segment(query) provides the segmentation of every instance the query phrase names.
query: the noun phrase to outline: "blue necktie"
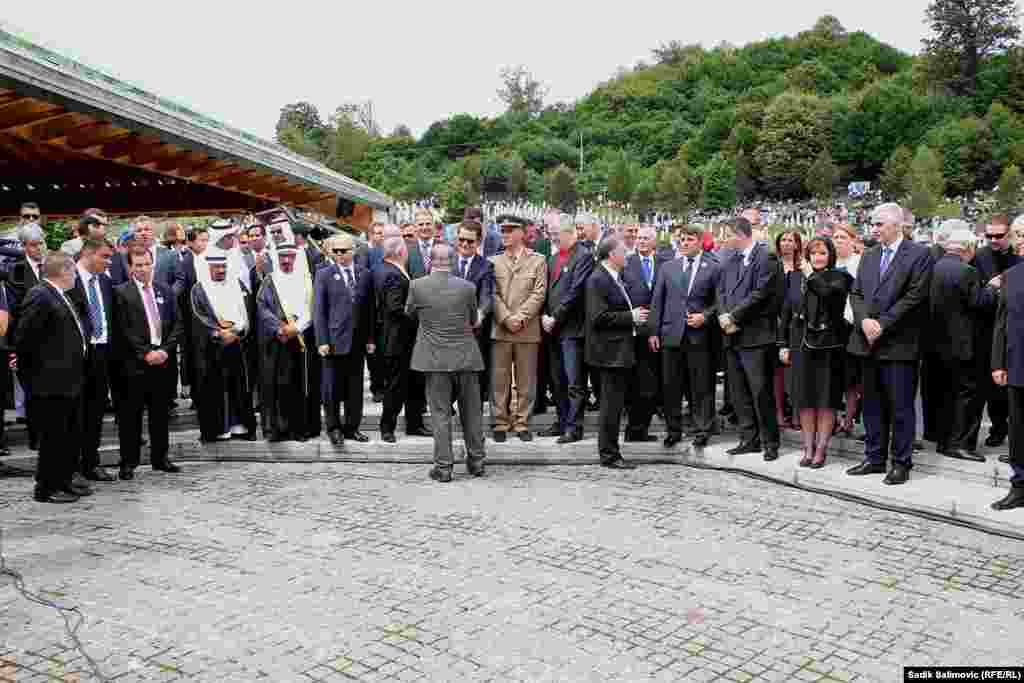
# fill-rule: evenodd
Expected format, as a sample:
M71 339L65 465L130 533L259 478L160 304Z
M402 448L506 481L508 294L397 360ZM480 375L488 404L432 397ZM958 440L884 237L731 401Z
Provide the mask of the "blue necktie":
M98 339L102 338L104 333L104 322L99 300L99 294L97 290L96 281L97 277L93 276L90 280L89 289L89 311L93 329L93 338Z
M642 260L644 278L649 288L652 283L652 277L653 273L652 268L650 257L644 257Z
M880 275L884 275L889 267L892 255L892 249L888 247L883 249L883 253L880 265Z

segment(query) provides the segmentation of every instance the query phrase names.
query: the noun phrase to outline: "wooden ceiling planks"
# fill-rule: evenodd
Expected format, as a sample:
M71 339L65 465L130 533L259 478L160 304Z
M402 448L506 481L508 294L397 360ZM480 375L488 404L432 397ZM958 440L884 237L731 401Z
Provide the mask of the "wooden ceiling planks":
M58 164L67 169L69 161L89 159L116 164L208 186L222 192L244 194L263 201L285 201L296 204L317 200L324 194L317 188L311 188L268 170L214 158L204 152L165 142L155 135L140 133L94 116L68 111L61 106L20 94L12 89L0 89L0 157L9 157L0 167L9 168L13 160L36 171L41 164Z

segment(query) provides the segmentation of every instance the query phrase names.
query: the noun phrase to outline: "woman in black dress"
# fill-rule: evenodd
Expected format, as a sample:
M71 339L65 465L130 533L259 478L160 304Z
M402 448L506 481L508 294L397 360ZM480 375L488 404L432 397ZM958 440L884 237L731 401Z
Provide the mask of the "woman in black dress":
M836 411L841 408L846 387L844 365L845 343L848 333L844 311L853 279L848 273L836 269L836 252L832 241L825 237L815 237L808 242L804 253L812 271L804 280L801 299L794 302L790 296L784 301L780 329L780 359L783 364L791 367L794 409L799 411L803 436L804 454L800 466L818 468L824 465L827 447L834 428Z
M797 231L787 231L779 234L775 241L776 253L784 268L784 297L786 301L799 301L803 279L803 248L801 234ZM773 387L776 405L776 419L780 429L800 429L795 402L793 401L792 380L786 368L780 366L775 369ZM788 422L785 416L785 401L788 393L793 410Z

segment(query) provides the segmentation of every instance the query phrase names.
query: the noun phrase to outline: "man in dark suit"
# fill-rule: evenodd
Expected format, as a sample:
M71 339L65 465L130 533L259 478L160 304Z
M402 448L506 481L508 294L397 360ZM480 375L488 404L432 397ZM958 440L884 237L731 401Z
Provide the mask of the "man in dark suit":
M85 361L88 350L86 329L75 306L65 294L74 285L75 263L70 257L58 252L48 257L43 267L41 283L27 292L21 302L20 313L13 340L18 370L31 402L29 410L36 422L40 438L34 497L38 502L69 503L93 492L87 485L74 482L81 431L82 390L85 383Z
M319 354L324 361L323 390L328 437L333 445L342 446L345 438L362 443L369 441L368 437L359 431L363 410L363 386L366 356L376 351L372 334L375 302L370 272L354 263L354 243L351 236L343 233L327 240L325 247L334 261L317 272L314 285L313 322ZM345 408L345 424L343 429L340 419L340 408L343 400Z
M181 354L179 366L180 379L184 395L188 395L184 390L191 390L194 378L194 352L191 326L192 318L190 300L192 290L197 281L196 258L205 252L209 242L209 234L205 227L196 227L186 233L188 246L182 254L175 272L172 290L178 304L184 326L180 350ZM198 406L200 397L192 394L193 408Z
M619 448L618 435L629 378L635 365L635 338L637 326L647 322L648 309L634 307L620 276L625 265L625 246L615 237L609 237L598 246L598 263L586 284L586 362L599 370L603 396L600 407L598 448L601 465L615 469L632 469L636 466L623 460Z
M169 363L171 353L180 340L183 328L173 291L153 279L152 252L136 246L129 254L131 280L114 287L115 307L122 382L119 409L120 478L131 480L134 476L134 469L139 465L143 408L148 413L151 466L155 470L171 473L179 472L180 468L169 460L168 400L167 393L175 370Z
M558 249L548 260L548 288L541 324L547 336L545 346L548 352L547 367L555 401L558 420L549 432L543 432L541 436L558 436L557 443L564 444L582 440L586 400L586 379L584 371L586 317L585 313L586 283L594 269L594 255L577 241L576 226L569 216L564 214L559 218Z
M112 285L106 274L113 252L113 245L106 240L87 238L81 244L74 287L67 293L69 299L78 306L78 312L86 327L89 340L89 351L86 361L85 384L83 390L82 436L78 469L86 479L96 481L116 481L115 477L101 467L98 450L100 446L104 413L106 408L111 376L114 371L114 327L115 321Z
M429 436L433 434L423 425L424 392L422 375L409 369L416 336L416 323L405 312L410 280L404 265L409 254L404 239L392 237L384 241L384 261L373 275L377 317L377 337L376 352L380 354L386 383L380 426L382 442L394 443L398 415L404 404L407 436Z
M635 344L637 361L635 383L628 400L628 420L625 437L625 441L651 442L657 439L648 433L654 412L662 405L661 356L649 343L649 339L656 335L651 319L646 323L638 327ZM650 309L658 276L664 266L671 262L655 253L657 234L653 226L632 226L636 228L635 233L635 253L627 258L623 278L634 306Z
M175 281L179 258L175 251L157 244L155 236L155 227L152 219L146 216L140 216L134 222L132 226L135 247L139 247L149 251L153 262L153 280L165 288L169 289L173 287ZM128 252L118 252L112 258L109 273L112 284L116 286L130 280L130 266L128 260Z
M1006 387L1008 391L1009 421L1009 463L1012 471L1010 492L1002 499L993 503L991 507L996 510L1006 510L1024 507L1024 346L1019 341L1024 338L1024 264L1019 264L1003 273L992 347L992 379L998 386Z
M972 407L977 405L979 356L990 363L989 354L981 353L977 346L982 319L995 310L997 302L996 289L981 281L978 271L967 263L974 258L976 236L963 220L955 219L944 222L943 228L948 231L944 255L933 265L929 301L929 325L927 331L927 361L921 368L929 373L928 384L935 417L931 430L939 453L956 458L982 462L986 459L976 451L977 432L973 423Z
M652 299L649 325L651 332L649 344L651 351L661 353L665 421L667 425L666 447L672 447L682 440L682 418L681 409L684 385L690 386L694 421L694 447L706 447L713 429L715 401L715 372L713 336L716 312L715 298L719 277L719 265L713 253L703 253L701 229L688 227L683 229L680 247L683 256L664 265L659 274Z
M425 374L434 438L434 464L429 477L440 482L451 482L453 462L451 427L451 408L453 399L457 400L467 454L467 472L474 476L483 476L485 451L478 376L484 366L473 331L477 325L479 312L475 287L464 279L451 276L452 250L446 243L434 244L430 256L432 274L411 283L405 313L420 322L411 361L411 369Z
M491 338L490 329L493 317L495 277L493 267L489 260L479 255L478 250L484 226L474 220L465 220L458 226L456 234L457 254L454 266L454 274L472 283L476 291L478 314L474 332L484 364L484 370L480 373L479 382L482 403L490 394L490 358Z
M991 425L985 444L988 448L996 448L1004 443L1008 430L1008 391L1006 387L995 384L992 377L991 366L992 337L995 320L995 309L981 314L978 330L978 394L971 411L972 432L970 444L976 443L986 404ZM984 232L989 244L978 250L971 264L978 271L982 283L998 285L1000 276L1021 262L1021 258L1014 252L1009 217L1005 215L995 215L989 221Z
M45 235L41 227L36 223L25 223L18 227L17 235L25 255L11 266L7 282L9 286L9 305L11 321L10 337L12 340L20 317L21 305L30 290L38 284L42 278L41 272L45 251ZM22 381L20 373L15 369L14 381L21 385L24 392L24 405L30 450L38 450L38 431L31 413L31 400L26 383Z
M850 297L855 325L848 346L848 352L861 359L864 391L862 404L866 430L865 461L848 470L848 474L859 476L886 472L886 462L891 451L893 463L885 478L886 484L903 484L909 479L916 425L914 402L921 348L921 335L927 318L932 262L927 248L902 238L903 211L897 204L890 203L877 206L872 215L872 226L878 230L880 244L863 254Z
M730 393L739 421L742 441L727 452L736 455L763 451L765 461L777 460L780 439L772 381L777 354L776 347L777 320L783 296L783 272L779 260L765 245L754 241L752 224L742 217L727 221L726 233L728 246L736 252L721 264L717 294L718 321L723 333Z
M430 251L436 239L436 223L430 210L420 208L415 213L415 221L416 239L408 244L407 270L410 278L415 279L429 274L431 268L430 257Z

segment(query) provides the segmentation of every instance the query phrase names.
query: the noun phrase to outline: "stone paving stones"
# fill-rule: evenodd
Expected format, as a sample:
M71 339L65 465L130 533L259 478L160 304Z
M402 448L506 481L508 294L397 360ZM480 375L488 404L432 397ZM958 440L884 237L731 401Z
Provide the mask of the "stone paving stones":
M108 679L119 681L729 681L737 683L784 681L860 682L897 680L904 664L1006 664L1024 660L1024 544L725 474L668 466L647 466L626 474L585 466L491 468L483 480L461 476L445 487L430 483L424 466L389 463L191 463L180 475L162 476L142 468L136 481L97 485L96 495L73 506L45 506L28 499L24 480L0 480L0 525L6 562L24 574L29 588L87 615L79 636ZM22 600L5 579L0 582L0 681L93 680L84 656L71 646L58 613Z

